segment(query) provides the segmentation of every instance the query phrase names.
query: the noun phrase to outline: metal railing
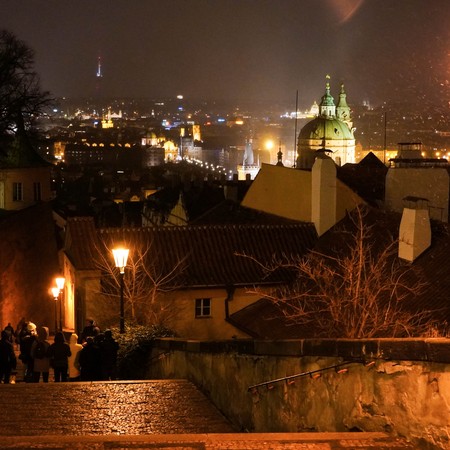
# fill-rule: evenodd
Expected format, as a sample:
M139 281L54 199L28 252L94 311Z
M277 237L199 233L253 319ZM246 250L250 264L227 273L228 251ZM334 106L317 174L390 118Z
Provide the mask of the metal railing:
M268 381L262 382L248 387L247 391L250 392L257 390L261 387L265 387L268 389L272 389L276 383L285 382L288 384L292 384L295 379L307 376L309 376L312 378L316 378L320 377L323 372L334 369L338 373L344 373L348 371L347 366L353 364L363 364L367 367L374 365L375 363L374 361L368 362L361 360L354 360L350 361L347 361L322 368L317 369L296 374L275 379Z

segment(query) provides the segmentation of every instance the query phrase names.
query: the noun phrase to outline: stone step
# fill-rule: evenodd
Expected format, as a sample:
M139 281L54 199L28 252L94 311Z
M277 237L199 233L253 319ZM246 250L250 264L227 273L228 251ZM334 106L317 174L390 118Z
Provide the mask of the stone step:
M416 448L404 440L390 437L383 433L274 433L260 434L238 433L227 420L191 382L184 380L150 380L146 381L131 381L0 384L0 408L5 412L0 423L0 446L2 450L16 449L105 450L117 448L124 450L133 449L226 450L259 450L263 449L280 450L337 450L354 448L360 450L385 449L412 449Z
M224 433L233 431L232 426L192 383L182 380L107 382L23 383L0 385L0 409L8 412L0 423L0 436L64 435L123 434L172 433Z

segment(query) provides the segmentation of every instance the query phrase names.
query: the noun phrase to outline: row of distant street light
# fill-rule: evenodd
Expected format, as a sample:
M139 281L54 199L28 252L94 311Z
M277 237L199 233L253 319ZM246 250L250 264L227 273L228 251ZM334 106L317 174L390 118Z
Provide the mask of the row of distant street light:
M228 171L223 167L219 165L215 165L211 163L205 162L202 161L195 158L191 158L187 159L188 163L194 164L200 167L213 172L223 173L224 175L228 176L229 179L232 179L233 175L233 171L231 170Z
M129 253L129 249L121 247L119 247L112 250L115 264L115 267L119 269L120 285L120 322L119 329L121 334L125 333L125 324L124 301L124 282L125 266L126 268ZM62 321L62 307L65 282L65 277L57 277L55 280L55 285L51 289L55 307L55 333L63 330ZM58 302L59 304L59 328L58 325Z

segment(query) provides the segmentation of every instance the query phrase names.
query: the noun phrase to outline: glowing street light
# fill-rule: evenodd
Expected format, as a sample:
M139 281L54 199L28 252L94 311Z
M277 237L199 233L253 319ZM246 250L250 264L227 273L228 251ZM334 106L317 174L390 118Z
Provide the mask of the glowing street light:
M129 251L129 249L121 248L116 248L112 250L112 252L114 257L115 265L119 269L120 277L120 332L121 334L125 333L124 308L124 297L123 293L124 289L124 277L125 269L127 262Z
M274 145L274 144L273 140L269 139L265 142L265 146L266 150L270 150L269 151L273 149Z

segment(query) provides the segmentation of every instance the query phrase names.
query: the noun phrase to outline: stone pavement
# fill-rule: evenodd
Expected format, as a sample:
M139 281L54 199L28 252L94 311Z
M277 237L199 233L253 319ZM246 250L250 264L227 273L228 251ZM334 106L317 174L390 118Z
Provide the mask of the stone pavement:
M147 381L92 382L34 384L20 383L9 385L0 385L0 408L2 412L0 423L0 450L18 449L101 450L106 449L125 450L151 449L180 450L257 450L262 449L285 450L303 449L316 450L335 450L412 449L417 448L404 441L391 438L382 433L237 433L226 419L191 382L183 380L153 380Z

